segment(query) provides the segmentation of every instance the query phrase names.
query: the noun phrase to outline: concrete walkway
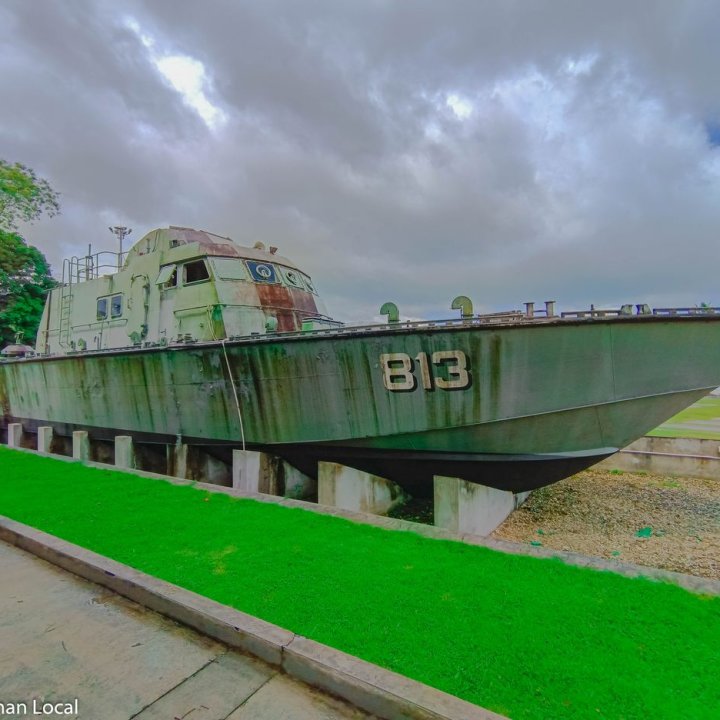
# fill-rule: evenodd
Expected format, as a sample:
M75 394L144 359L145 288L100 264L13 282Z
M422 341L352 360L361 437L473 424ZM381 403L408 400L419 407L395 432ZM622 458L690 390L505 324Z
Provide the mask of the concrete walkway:
M359 720L370 716L285 676L269 666L227 648L100 587L80 579L21 550L0 542L0 712L2 718L44 717L33 713L33 702L77 703L78 713L45 715L93 720L342 720ZM27 711L17 708L8 705L26 703Z

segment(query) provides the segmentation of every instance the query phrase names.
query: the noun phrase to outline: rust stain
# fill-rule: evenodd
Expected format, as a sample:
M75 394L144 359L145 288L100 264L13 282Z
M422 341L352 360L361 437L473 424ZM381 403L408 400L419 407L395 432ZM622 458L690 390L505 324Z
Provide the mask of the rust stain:
M314 296L304 291L294 290L280 285L266 284L258 284L256 288L262 309L271 313L277 317L279 331L289 331L301 329L303 316L318 314Z

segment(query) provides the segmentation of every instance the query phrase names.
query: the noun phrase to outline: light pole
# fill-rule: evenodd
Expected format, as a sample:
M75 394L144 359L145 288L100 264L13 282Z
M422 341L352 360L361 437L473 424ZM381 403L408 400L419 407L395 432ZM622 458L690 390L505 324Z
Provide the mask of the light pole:
M123 241L125 237L132 233L132 229L128 228L124 226L115 226L113 227L109 227L110 232L117 236L119 240L119 250L117 266L118 270L120 270L122 266L123 246Z

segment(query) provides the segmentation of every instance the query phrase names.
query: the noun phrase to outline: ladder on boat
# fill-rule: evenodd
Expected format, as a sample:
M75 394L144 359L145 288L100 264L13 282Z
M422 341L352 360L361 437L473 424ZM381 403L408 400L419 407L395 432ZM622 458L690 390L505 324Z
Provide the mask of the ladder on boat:
M63 272L60 301L59 320L59 343L61 347L66 348L70 345L72 306L73 301L72 272L71 261L65 259L63 265Z

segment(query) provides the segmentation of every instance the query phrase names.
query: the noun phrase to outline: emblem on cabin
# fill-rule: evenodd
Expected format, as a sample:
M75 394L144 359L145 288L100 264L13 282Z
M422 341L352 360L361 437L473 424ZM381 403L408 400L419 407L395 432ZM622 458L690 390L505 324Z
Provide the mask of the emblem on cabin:
M254 280L258 282L275 283L277 282L275 267L271 264L248 260L247 259L246 263Z

